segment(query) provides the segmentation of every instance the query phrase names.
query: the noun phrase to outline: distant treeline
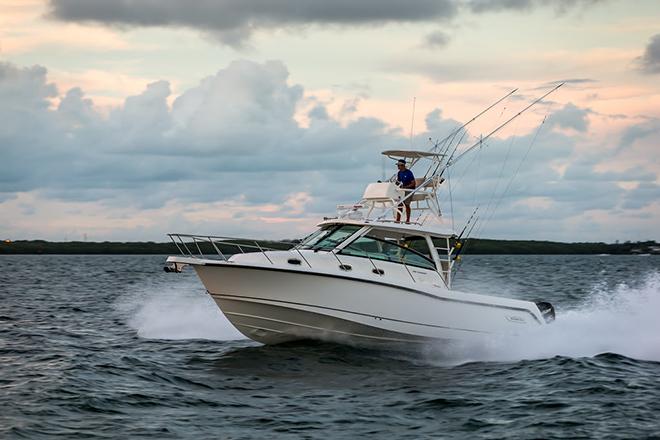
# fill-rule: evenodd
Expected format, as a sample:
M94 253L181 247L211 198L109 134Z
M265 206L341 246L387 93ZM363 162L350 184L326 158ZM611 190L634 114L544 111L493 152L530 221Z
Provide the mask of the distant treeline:
M471 239L465 245L464 254L611 254L656 253L660 252L660 245L654 241L616 243L612 244L587 242L581 243L568 243L545 241ZM5 241L0 243L0 254L151 254L174 255L180 254L179 249L173 243L137 242L83 242L79 241L57 242L52 242L41 240L21 240L11 242ZM252 241L237 241L244 251L259 251L259 247L266 249L288 249L290 244L274 241L267 241L263 240L256 243ZM209 243L191 243L186 243L188 251L180 244L184 252L190 252L194 254L201 252L207 255L216 253L216 249ZM219 251L226 254L232 254L238 252L237 247L228 245L215 244Z
M6 242L0 243L0 254L125 254L132 255L143 254L176 255L183 253L213 255L219 252L226 254L232 254L240 252L238 245L242 251L247 252L277 249L288 249L292 245L276 241L261 240L256 242L252 240L238 240L232 241L233 245L222 244L217 242L213 245L208 242L191 242L179 243L178 246L171 242L158 243L154 242L84 242L80 241L60 242L52 242L41 240L33 240Z
M501 240L479 239L472 239L467 242L464 253L469 254L591 254L612 254L657 253L660 249L658 244L654 241L617 243L588 242L569 243L545 241L525 240Z

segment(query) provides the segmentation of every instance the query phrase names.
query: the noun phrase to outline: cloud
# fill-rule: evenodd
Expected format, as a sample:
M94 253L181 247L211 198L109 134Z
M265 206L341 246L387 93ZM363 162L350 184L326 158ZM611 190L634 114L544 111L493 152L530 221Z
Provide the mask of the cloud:
M529 11L538 7L550 6L554 8L556 14L561 14L565 13L570 9L578 7L586 7L604 2L604 0L468 0L467 5L469 9L476 13L511 11Z
M419 0L404 2L393 0L337 0L330 2L322 0L278 0L274 1L252 0L199 0L192 4L175 0L127 0L117 1L95 0L50 0L50 16L56 19L71 22L94 22L112 26L135 27L171 26L197 29L215 36L220 42L231 46L242 47L255 31L263 29L270 30L291 27L302 27L311 25L330 26L369 26L393 23L430 22L449 21L466 9L476 13L496 12L503 10L523 11L541 7L553 6L557 13L563 13L570 9L599 3L599 0L473 0L466 2L459 0ZM427 43L435 45L446 44L446 39L440 34L435 33L427 37Z
M51 0L51 16L60 20L78 22L91 21L110 25L129 26L176 26L193 28L212 33L225 43L231 45L241 45L256 29L273 29L291 26L324 25L376 25L394 22L416 22L432 20L443 20L453 17L457 12L456 2L452 0L419 0L404 3L394 0L373 0L361 1L341 0L330 2L319 0L286 0L270 1L248 0L237 1L229 0L203 0L190 4L176 0L164 0L157 2L142 0L124 0L120 2L108 2L104 0Z
M435 133L441 133L446 134L450 133L454 131L463 125L463 124L457 121L443 118L442 109L436 108L430 112L426 115L425 120L426 127L428 132Z
M378 157L383 149L409 149L410 138L378 119L353 115L339 121L319 101L307 96L302 86L290 83L287 67L279 61L259 63L239 59L173 97L169 82L162 80L147 84L142 92L128 97L108 114L100 112L79 86L61 92L49 79L45 67L21 68L9 63L0 63L0 151L4 171L0 175L0 210L6 230L24 234L40 231L65 231L77 224L92 236L144 238L156 239L169 228L213 233L226 226L234 232L296 236L284 222L295 217L298 227L310 229L314 219L332 213L337 203L356 201L365 183L395 172ZM570 103L551 114L537 139L533 132L503 131L451 169L453 202L458 219L472 211L476 200L499 207L497 215L514 215L519 232L534 230L525 223L538 218L561 220L561 216L579 216L586 211L623 209L629 212L647 209L657 193L657 173L631 168L615 172L597 172L603 157L586 157L577 149L589 124L589 110ZM436 109L425 115L426 129L417 133L413 144L422 146L430 137L441 138L462 124ZM489 125L497 125L500 112L494 111L483 127L470 125L471 133L488 132ZM297 122L296 113L305 107L309 121L303 126ZM449 204L447 186L443 189L444 207ZM536 229L536 237L547 238L544 230ZM515 205L525 199L532 205ZM573 130L551 130L554 126ZM628 190L618 183L629 182Z
M4 103L1 109L8 112L5 116L9 115L9 109L19 112L26 111L34 111L38 112L46 109L50 104L48 99L55 97L57 94L57 90L54 84L46 82L46 69L40 66L35 66L28 68L20 68L12 64L5 62L0 62L0 102Z
M578 107L572 103L567 103L564 107L549 116L547 122L548 126L552 127L569 128L577 131L583 133L587 131L589 123L588 116L592 111L589 109L583 109Z
M438 30L431 33L426 36L422 45L428 48L442 48L448 45L450 41L450 37L447 33Z
M643 55L636 60L639 68L642 73L649 74L660 74L660 34L657 34L652 36L646 47Z
M631 147L639 140L647 138L652 135L660 132L660 120L656 119L652 119L641 123L630 126L625 129L622 134L617 147L618 152Z
M37 156L48 157L52 155L57 156L57 152L42 153L48 150L48 140L56 138L57 123L50 108L51 102L57 95L57 87L46 80L46 69L39 66L21 68L3 61L0 65L0 121L0 151L2 155L3 170L0 174L0 191L12 192L20 188L23 182L36 174L31 165Z
M643 182L636 188L626 193L623 205L623 209L632 209L637 210L657 202L660 201L660 185L653 182Z
M0 114L6 122L0 126L0 142L5 170L0 176L0 192L9 193L39 190L57 199L87 201L93 200L153 207L162 205L172 198L199 201L212 201L240 198L246 203L276 202L287 194L310 190L316 195L339 189L357 179L354 169L363 167L367 158L379 151L382 145L396 145L397 140L383 122L372 118L356 118L343 125L332 119L320 104L311 112L309 126L304 128L296 122L295 111L304 98L302 86L288 84L288 71L281 62L272 61L261 64L247 61L236 61L182 93L168 106L171 90L167 80L150 83L142 93L128 97L106 117L96 112L93 103L79 87L65 92L56 108L50 102L60 95L54 84L48 82L44 67L20 68L7 63L0 65ZM328 187L328 177L340 183ZM320 170L329 170L328 176L318 176Z
M573 84L571 85L590 84L597 83L598 81L594 79L586 78L567 78L565 79L557 80L548 82L536 88L538 90L542 90L554 87L560 84Z

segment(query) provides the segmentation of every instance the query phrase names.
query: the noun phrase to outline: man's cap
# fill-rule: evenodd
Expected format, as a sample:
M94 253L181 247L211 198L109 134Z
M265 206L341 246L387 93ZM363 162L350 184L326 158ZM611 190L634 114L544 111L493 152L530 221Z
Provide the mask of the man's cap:
M397 161L397 165L406 165L406 161L404 159L400 159Z

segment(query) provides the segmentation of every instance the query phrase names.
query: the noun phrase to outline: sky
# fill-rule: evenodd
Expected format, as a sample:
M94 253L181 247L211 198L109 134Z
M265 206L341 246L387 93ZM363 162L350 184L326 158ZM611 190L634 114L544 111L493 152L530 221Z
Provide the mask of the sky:
M166 241L168 232L266 238L299 238L312 231L321 217L334 215L336 205L358 201L366 184L396 172L394 165L379 154L385 149L429 149L429 139L440 139L513 89L518 92L469 126L463 149L559 83L563 86L452 167L440 196L444 217L459 230L477 205L480 213L475 235L488 238L570 241L660 240L660 2L653 0L377 0L159 0L0 0L0 239Z

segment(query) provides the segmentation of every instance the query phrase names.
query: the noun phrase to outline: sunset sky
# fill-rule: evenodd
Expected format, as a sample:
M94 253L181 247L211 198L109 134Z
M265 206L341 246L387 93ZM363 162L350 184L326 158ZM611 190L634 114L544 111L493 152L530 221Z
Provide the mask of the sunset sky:
M520 92L469 128L474 140L562 81L566 83L556 93L502 131L453 172L451 205L458 230L476 204L489 209L477 231L481 237L570 241L660 240L660 3L656 0L421 0L417 1L365 0L159 0L0 0L0 239L166 241L166 232L176 232L269 238L296 238L310 232L321 217L333 214L336 204L358 201L366 184L396 171L392 163L381 158L380 150L401 148L428 149L428 138L439 139L515 87ZM441 197L448 218L450 202L446 186Z

